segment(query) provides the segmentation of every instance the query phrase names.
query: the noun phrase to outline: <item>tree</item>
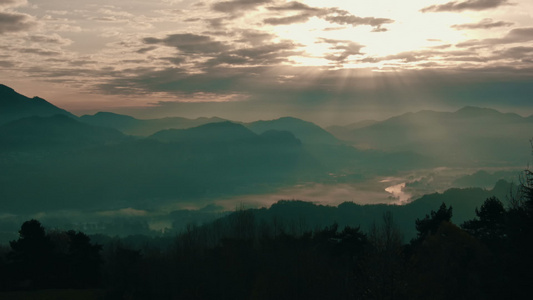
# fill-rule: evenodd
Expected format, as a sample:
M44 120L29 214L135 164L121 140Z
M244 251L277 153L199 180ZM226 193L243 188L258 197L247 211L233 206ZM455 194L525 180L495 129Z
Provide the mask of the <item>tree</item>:
M447 208L445 203L442 203L438 211L431 211L430 215L426 215L426 216L423 220L417 219L415 222L416 229L418 232L418 236L417 240L419 241L432 234L436 232L442 222L450 222L453 214L452 211L452 207Z
M361 284L363 299L397 299L405 296L405 263L403 247L403 235L396 225L391 212L387 210L382 217L382 223L378 225L374 223L368 235L368 241L369 245L364 257L359 263L359 274L358 283Z
M26 282L27 288L38 288L47 286L52 278L47 274L53 265L53 245L45 232L44 228L39 221L33 219L23 223L19 232L19 239L15 241L11 241L10 245L13 251L10 256L11 259L15 265L16 272L15 277L18 282Z
M490 294L485 288L480 280L486 272L485 264L488 254L485 247L476 239L450 222L441 221L435 231L427 235L421 243L417 243L410 259L410 274L402 274L408 279L409 293L409 299L486 299Z
M488 244L490 246L494 246L507 236L505 232L506 213L505 209L501 201L495 197L487 198L480 208L475 210L477 218L463 223L462 227L469 233Z
M99 245L92 245L88 236L81 232L76 232L71 230L66 233L69 238L69 248L68 257L70 269L69 272L71 276L71 286L77 288L96 287L100 278L100 268L102 261L100 254L102 247Z

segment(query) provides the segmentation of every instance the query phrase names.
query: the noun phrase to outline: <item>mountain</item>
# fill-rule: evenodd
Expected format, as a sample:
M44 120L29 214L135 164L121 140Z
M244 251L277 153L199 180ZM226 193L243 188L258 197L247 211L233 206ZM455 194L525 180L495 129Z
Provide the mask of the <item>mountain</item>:
M246 124L244 125L254 132L260 134L269 130L275 130L288 131L292 133L300 140L305 144L325 144L336 145L343 144L331 134L313 123L290 117L284 117L279 119L266 121L258 121Z
M0 127L0 145L9 147L0 157L0 200L0 211L16 213L77 209L87 210L96 209L104 210L131 207L143 209L152 209L185 201L199 202L231 196L267 192L282 186L293 185L303 181L312 181L325 174L319 161L308 153L299 140L287 131L270 131L257 135L241 125L229 122L212 123L189 129L162 131L149 138L130 138L113 129L91 126L63 116L54 116L49 118L35 117L18 120Z
M222 142L229 142L247 139L257 137L254 133L242 125L226 121L225 122L215 123L211 123L188 129L169 129L160 131L149 137L164 142L181 142L188 143L201 142L205 143Z
M281 200L273 204L269 208L251 209L247 211L253 214L256 224L266 224L275 221L279 227L289 231L297 230L301 233L307 231L328 226L337 223L341 229L345 226L359 227L367 232L374 226L383 223L383 215L387 212L392 213L394 226L402 232L406 242L416 236L415 219L422 219L432 211L437 211L443 202L453 210L452 222L459 225L476 217L475 209L480 207L486 199L495 196L505 203L506 196L512 188L516 190L517 186L501 180L491 189L472 188L464 189L450 189L443 192L424 196L406 205L388 205L384 204L362 205L351 202L345 202L337 206L322 205L299 200ZM231 214L223 217L226 221L232 218ZM218 224L223 223L219 219Z
M129 139L125 135L114 129L93 126L82 123L65 115L58 114L50 117L34 116L20 119L4 124L0 126L0 149L24 149L27 151L35 150L41 147L90 146L121 142Z
M78 118L67 111L57 107L43 99L38 97L29 98L18 93L11 88L4 85L0 84L0 124L4 124L11 121L26 117L36 116L47 117L59 114L68 116L74 118Z
M372 125L348 131L338 136L348 141L357 148L366 149L377 149L387 151L408 151L415 152L438 159L444 164L459 165L497 165L522 164L529 159L528 153L530 148L529 140L533 135L533 123L531 119L510 113L502 113L492 109L473 107L465 107L455 112L422 111L415 113L408 113L385 120Z
M165 129L182 129L194 127L209 123L224 122L224 119L214 117L210 118L203 118L191 119L179 117L173 117L157 119L137 119L130 116L106 112L99 112L93 115L84 115L80 117L80 120L85 123L93 125L113 128L130 135L144 136L148 136Z
M344 126L340 126L336 125L327 127L326 130L332 134L336 137L342 140L350 139L350 132L354 130L370 126L375 124L379 122L380 121L372 120L365 120L353 123Z

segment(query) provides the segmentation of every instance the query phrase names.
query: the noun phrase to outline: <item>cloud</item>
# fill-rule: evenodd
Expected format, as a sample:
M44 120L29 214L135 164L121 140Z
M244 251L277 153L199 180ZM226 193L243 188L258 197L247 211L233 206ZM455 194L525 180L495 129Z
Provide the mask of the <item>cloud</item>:
M528 27L530 28L517 28L513 29L502 39L501 40L508 43L525 42L532 41L533 39L533 27Z
M367 25L380 28L379 27L385 24L393 23L394 20L386 18L362 17L355 16L344 10L336 9L328 9L328 14L323 17L323 19L329 22L342 25L350 25L352 26Z
M525 28L516 28L509 31L507 35L502 38L494 38L479 40L471 40L456 44L456 47L462 48L469 47L481 47L499 45L517 43L528 42L533 41L533 27L529 27Z
M64 45L68 45L72 44L72 40L63 38L57 34L45 35L39 34L35 34L37 35L33 35L26 37L26 40L36 43L44 43L51 44Z
M228 49L228 47L222 43L218 41L214 41L211 37L207 36L187 33L185 34L173 34L169 35L165 38L161 39L150 37L143 39L144 43L149 44L161 44L167 46L176 48L181 51L186 53L193 54L210 54L219 53L224 51Z
M494 8L501 6L508 5L513 5L507 0L469 0L465 1L454 1L443 4L437 5L432 5L421 9L420 11L425 13L426 12L458 12L466 10L474 10L479 11Z
M315 12L319 12L322 10L318 8L311 7L305 4L299 2L293 1L294 2L290 2L283 5L275 6L268 7L268 10L275 11L300 11Z
M0 12L0 34L8 32L14 32L23 31L29 29L35 25L35 23L29 15L16 13L6 12Z
M301 46L291 41L283 41L276 43L270 41L265 38L264 43L252 42L252 47L244 47L224 52L208 60L199 66L202 68L212 69L214 67L222 65L226 65L243 67L248 66L265 66L279 64L288 61L289 57L303 54L303 51L298 51L297 48Z
M148 47L144 47L140 49L137 50L136 53L143 54L156 49L159 47L155 46L150 46Z
M175 65L179 65L186 61L187 60L183 57L164 57L160 58L160 59L171 62L171 63Z
M19 53L32 54L34 54L44 56L56 56L61 55L61 52L54 51L50 50L46 50L35 48L25 48L17 50Z
M515 23L510 22L498 21L496 22L489 18L486 18L477 23L473 23L461 24L453 25L450 27L458 30L471 29L489 29L497 27L501 27L510 26L514 24Z
M285 25L305 22L315 15L311 14L306 14L308 13L304 14L296 15L284 17L271 18L267 18L263 20L264 23L272 25Z
M241 39L237 40L236 41L236 42L241 43L245 43L253 45L259 45L269 41L273 40L276 36L271 33L263 32L264 31L246 29L241 32L240 33Z
M318 41L334 45L329 49L336 50L340 50L340 53L329 54L324 57L329 60L335 61L341 63L345 61L349 57L353 55L357 55L362 54L360 51L364 46L354 42L346 40L322 39Z
M230 13L241 12L247 10L254 9L259 6L263 4L271 3L274 0L234 0L232 1L227 1L217 2L212 5L211 8L216 11L221 12Z
M27 1L25 0L0 0L0 8L3 7L14 7L23 5L27 4Z
M517 46L519 47L514 47L506 49L500 53L502 54L502 55L509 58L514 58L518 59L522 58L526 55L533 55L533 47L521 46Z
M305 22L312 17L317 17L335 24L356 26L367 25L374 27L374 32L381 32L387 30L381 27L382 25L395 22L394 20L386 18L360 17L354 15L345 10L337 8L317 8L306 5L299 2L290 2L284 5L268 7L268 10L279 12L289 11L292 12L300 12L298 14L282 17L277 17L267 18L263 20L264 23L272 25L285 25Z
M15 64L13 62L9 61L0 60L0 67L6 68L10 68L15 66Z

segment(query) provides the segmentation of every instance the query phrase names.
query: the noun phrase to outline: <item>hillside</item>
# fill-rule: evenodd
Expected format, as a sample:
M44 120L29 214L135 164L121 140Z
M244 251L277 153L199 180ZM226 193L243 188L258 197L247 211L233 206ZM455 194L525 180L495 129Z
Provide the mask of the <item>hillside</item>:
M203 118L191 119L179 117L171 117L156 119L138 119L130 116L112 113L110 112L99 112L93 115L84 115L80 117L80 121L93 125L113 128L130 135L144 136L148 136L162 130L171 129L182 129L200 126L201 125L211 123L223 122L224 119L214 117L210 118Z
M11 88L4 85L0 84L0 125L22 118L34 116L49 117L58 114L69 116L70 117L75 118L77 117L67 111L57 107L43 99L38 97L29 98L16 92L16 91Z
M529 140L533 135L533 123L531 119L510 113L501 113L492 109L472 107L466 107L454 112L446 112L424 111L403 114L372 125L351 130L338 131L338 129L331 132L339 134L338 137L348 141L357 148L368 149L377 149L385 151L411 151L438 159L445 165L504 165L522 164L528 159L529 147Z
M284 130L290 132L304 143L307 144L319 144L338 145L343 143L337 139L331 134L320 127L313 123L290 117L284 117L275 120L263 121L258 121L246 124L244 125L254 132L260 134L269 130Z

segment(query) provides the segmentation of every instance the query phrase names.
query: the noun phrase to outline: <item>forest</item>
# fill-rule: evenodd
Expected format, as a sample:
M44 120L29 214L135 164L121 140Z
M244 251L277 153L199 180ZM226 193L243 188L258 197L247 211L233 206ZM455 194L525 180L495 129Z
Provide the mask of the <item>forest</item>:
M28 220L21 225L18 238L2 248L0 253L0 296L16 299L29 295L39 296L47 292L59 298L66 293L88 299L503 299L529 299L533 260L531 255L533 227L533 171L524 170L518 193L511 195L505 204L496 197L490 197L475 211L476 217L459 225L452 223L453 207L444 204L412 222L418 234L407 243L391 212L384 213L381 222L375 224L367 231L348 226L341 228L335 223L330 226L309 230L303 219L292 223L282 219L258 222L250 210L241 209L227 216L199 226L191 225L173 238L136 238L137 244L129 242L127 238L91 236L75 231L46 230L38 220Z

